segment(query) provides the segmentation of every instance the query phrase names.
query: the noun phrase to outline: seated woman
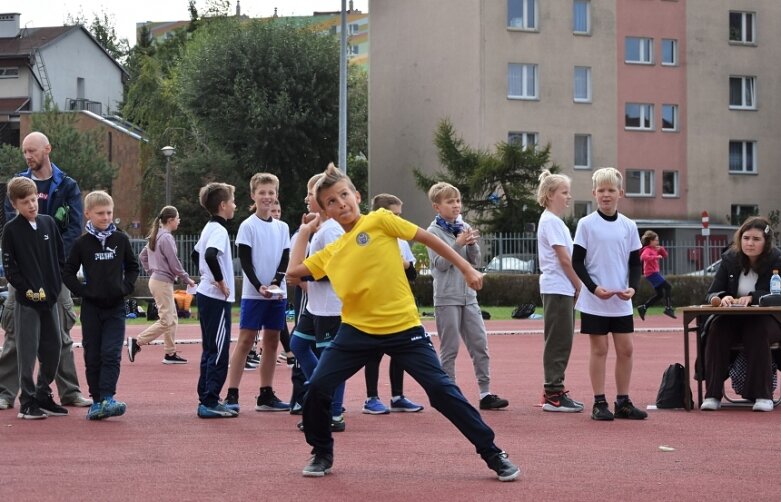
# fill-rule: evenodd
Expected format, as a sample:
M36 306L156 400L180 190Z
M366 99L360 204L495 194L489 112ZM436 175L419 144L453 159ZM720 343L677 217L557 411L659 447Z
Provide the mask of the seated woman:
M781 340L781 324L773 315L718 315L710 322L705 349L704 375L706 382L706 396L700 410L716 410L720 408L724 382L729 374L730 358L730 348L736 344L743 344L748 367L744 397L754 400L753 411L773 411L770 343ZM781 252L773 246L773 232L767 220L760 217L752 217L745 221L736 233L732 245L722 256L722 263L708 291L707 302L723 307L757 305L761 296L769 292L769 284L773 269L781 269Z

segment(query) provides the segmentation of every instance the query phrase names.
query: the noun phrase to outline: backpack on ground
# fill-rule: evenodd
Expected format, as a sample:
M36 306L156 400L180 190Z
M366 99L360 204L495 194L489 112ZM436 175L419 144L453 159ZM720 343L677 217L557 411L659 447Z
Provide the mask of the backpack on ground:
M534 312L536 307L532 304L521 304L515 308L511 314L511 317L515 319L524 319L530 317Z
M679 363L673 363L665 370L657 396L656 403L657 408L662 409L685 408L685 367ZM688 398L690 403L692 398L690 389Z

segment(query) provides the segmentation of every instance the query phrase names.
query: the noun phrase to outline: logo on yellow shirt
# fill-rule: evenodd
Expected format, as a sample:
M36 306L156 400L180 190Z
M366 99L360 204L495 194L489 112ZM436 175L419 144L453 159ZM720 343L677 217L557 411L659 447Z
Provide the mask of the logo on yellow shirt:
M357 234L356 239L356 243L360 246L365 246L369 243L370 239L369 235L365 232L361 232Z

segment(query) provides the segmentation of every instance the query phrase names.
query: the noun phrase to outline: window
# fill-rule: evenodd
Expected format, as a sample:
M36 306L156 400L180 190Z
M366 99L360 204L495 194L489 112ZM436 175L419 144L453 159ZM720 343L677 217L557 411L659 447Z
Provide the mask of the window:
M626 170L626 193L628 196L651 197L654 195L654 172L650 170Z
M574 167L577 169L591 169L591 135L585 134L576 134L574 137Z
M574 206L574 212L573 216L576 218L581 218L588 215L592 212L592 201L575 201Z
M625 129L646 130L654 130L653 115L653 110L654 106L651 104L645 104L627 103L625 106Z
M507 0L507 19L508 27L511 28L526 30L537 30L537 0Z
M573 33L582 34L590 34L590 0L573 0Z
M508 98L517 99L537 99L537 65L529 64L518 64L510 63L508 66Z
M729 41L734 42L752 44L756 42L755 33L755 18L756 14L753 12L737 12L731 11L729 14Z
M356 23L354 23L349 25L349 32L350 34L354 34L360 31L360 25Z
M737 226L742 225L743 222L750 217L759 215L759 210L757 205L752 205L750 204L746 205L736 204L732 204L731 207L731 224Z
M673 66L677 65L677 40L671 39L662 39L662 47L661 64L668 66Z
M591 67L580 67L576 66L574 70L574 87L573 98L575 102L591 102Z
M534 148L538 143L538 134L535 132L509 132L507 142L511 144L521 145L525 149L530 148Z
M625 42L625 63L646 64L653 64L653 39L649 38L626 37Z
M756 110L756 77L752 76L731 76L729 80L729 86L730 97L729 106L733 109L747 109Z
M662 131L678 131L678 106L670 104L662 104Z
M19 72L19 71L18 67L7 67L3 68L0 68L0 79L5 78L18 78Z
M358 45L349 45L348 47L348 51L350 55L358 55L360 51L360 46Z
M756 173L756 141L729 141L729 173L733 174L740 173Z
M663 171L662 176L662 197L679 197L679 190L678 171Z

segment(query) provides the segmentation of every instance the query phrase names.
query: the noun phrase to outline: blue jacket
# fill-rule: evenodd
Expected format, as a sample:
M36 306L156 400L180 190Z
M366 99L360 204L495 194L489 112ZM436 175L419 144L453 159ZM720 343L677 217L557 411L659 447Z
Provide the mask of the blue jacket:
M57 226L62 236L64 253L67 258L76 239L82 234L83 212L83 203L78 183L60 169L52 161L52 182L49 189L48 207L47 214L57 221ZM67 204L70 208L68 221L63 223L55 218L56 210ZM10 221L17 214L10 201L6 198L5 209L6 221ZM26 170L16 175L32 178L31 168Z

